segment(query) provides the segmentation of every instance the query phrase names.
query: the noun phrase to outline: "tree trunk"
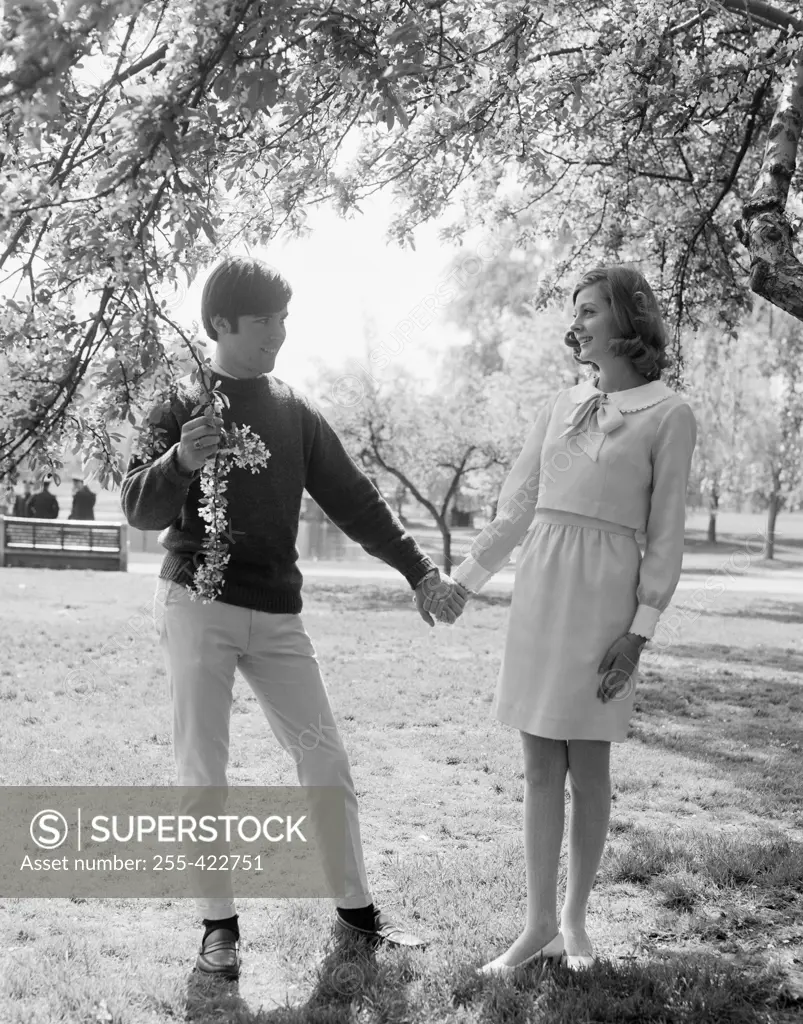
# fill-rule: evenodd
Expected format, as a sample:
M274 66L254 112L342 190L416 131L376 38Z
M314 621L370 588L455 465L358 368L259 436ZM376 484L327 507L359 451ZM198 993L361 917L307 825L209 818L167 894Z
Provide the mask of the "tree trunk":
M452 560L451 545L452 536L446 517L439 517L438 524L442 536L443 566L445 574L450 574L453 566Z
M764 550L764 557L770 560L774 560L775 536L776 522L781 503L779 472L774 470L772 476L772 490L770 495L768 511L767 527Z
M403 514L403 509L407 494L407 489L402 486L396 489L395 500L395 512L400 522L406 526Z
M707 539L709 544L716 544L716 528L719 500L719 493L717 485L712 485L709 503L709 518Z
M775 534L775 526L778 512L777 501L777 496L772 494L768 510L767 531L765 541L764 557L770 560L774 560Z
M790 183L795 172L797 151L803 125L803 62L799 53L792 63L769 131L762 166L752 194L743 207L741 220L736 225L740 241L749 251L751 267L749 281L751 290L803 321L803 267L793 250L791 226L785 214Z

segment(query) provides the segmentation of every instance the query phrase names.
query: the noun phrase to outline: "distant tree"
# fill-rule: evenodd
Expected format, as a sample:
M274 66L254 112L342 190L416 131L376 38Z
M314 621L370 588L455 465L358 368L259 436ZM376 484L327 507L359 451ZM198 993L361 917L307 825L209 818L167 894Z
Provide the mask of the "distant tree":
M460 328L466 334L466 344L454 349L452 366L458 376L464 371L484 375L503 369L504 351L523 320L532 314L540 276L550 254L545 244L524 249L516 248L516 235L528 224L527 214L522 214L511 224L503 225L494 237L493 254L487 259L468 248L456 254L449 268L458 290L445 311L445 319Z
M504 459L490 416L490 408L479 382L466 383L460 394L452 397L423 393L420 384L396 368L391 384L380 383L363 376L361 387L350 394L341 393L341 403L336 402L337 388L322 387L322 406L338 430L353 458L367 470L394 478L430 515L441 533L444 569L448 573L453 565L451 513L459 487L466 485ZM355 382L359 377L356 373L348 376Z
M708 511L707 539L710 544L717 543L717 518L721 507L742 501L746 497L744 468L746 458L747 434L750 429L749 418L745 415L751 388L749 379L752 372L750 354L744 350L748 344L746 333L741 332L731 339L727 349L723 349L718 331L707 329L686 338L688 397L694 409L698 425L698 437L693 460L691 481L699 490Z
M749 426L747 433L749 468L748 493L767 513L763 555L769 560L775 557L776 529L777 518L781 511L794 508L803 498L803 323L767 305L759 310L755 333L752 337L758 368L764 387L755 397L753 407L747 414Z
M765 302L759 302L723 350L713 329L688 337L689 397L698 421L698 440L692 467L692 480L702 493L709 514L708 541L716 542L716 519L721 507L749 504L768 512L762 551L765 558L774 559L777 518L781 511L795 508L803 494L803 324Z

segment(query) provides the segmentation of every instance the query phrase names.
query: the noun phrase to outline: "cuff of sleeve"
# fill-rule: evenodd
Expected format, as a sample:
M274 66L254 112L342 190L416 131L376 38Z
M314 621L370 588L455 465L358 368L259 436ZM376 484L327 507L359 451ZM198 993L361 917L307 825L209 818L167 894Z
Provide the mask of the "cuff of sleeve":
M406 574L406 578L413 591L417 588L427 574L439 568L430 558L425 556L421 561L417 563L413 569Z
M453 580L459 583L471 592L477 593L494 574L481 566L470 554L450 575Z
M640 604L637 609L635 616L630 627L629 632L645 637L649 639L653 637L657 623L662 612L658 609L647 605Z
M188 474L182 470L179 466L177 458L178 452L178 445L176 444L167 452L161 458L161 469L166 478L173 484L189 485L200 472L196 470Z

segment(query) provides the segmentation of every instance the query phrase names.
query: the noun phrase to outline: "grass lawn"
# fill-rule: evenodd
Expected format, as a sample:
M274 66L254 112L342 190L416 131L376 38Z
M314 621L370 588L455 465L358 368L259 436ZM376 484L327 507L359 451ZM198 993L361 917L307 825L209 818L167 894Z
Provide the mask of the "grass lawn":
M689 607L672 645L645 657L630 741L613 747L614 800L610 836L590 908L589 931L603 959L582 977L558 967L532 971L510 982L476 979L473 968L502 951L521 930L525 896L521 827L523 783L519 736L488 716L504 635L508 598L490 591L452 628L428 629L416 616L401 578L398 585L306 585L304 619L321 661L360 795L366 860L376 900L432 941L426 952L379 951L374 958L332 944L330 904L323 900L241 900L243 971L238 988L203 986L190 974L201 932L191 903L177 900L0 899L0 1003L3 1024L144 1024L183 1019L264 1024L435 1022L461 1024L538 1022L792 1022L803 1006L803 798L800 782L803 706L803 603L723 594L700 614ZM169 708L161 659L150 624L153 576L1 569L0 596L4 614L0 684L1 782L5 785L165 785L173 782ZM283 785L295 783L294 760L278 748L247 685L238 678L232 725L231 785Z

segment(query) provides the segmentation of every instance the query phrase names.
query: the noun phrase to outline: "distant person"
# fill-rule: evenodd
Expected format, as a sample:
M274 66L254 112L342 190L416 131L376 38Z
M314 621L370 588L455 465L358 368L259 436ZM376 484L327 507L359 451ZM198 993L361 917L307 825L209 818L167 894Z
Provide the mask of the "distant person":
M25 518L30 516L30 503L33 496L30 481L23 481L23 493L16 495L14 503L12 515L16 517L21 517Z
M14 515L13 511L16 499L16 493L13 485L8 481L3 488L2 497L2 505L0 505L0 509L4 515Z
M59 511L59 504L57 498L49 491L50 481L46 479L42 483L41 490L31 497L28 508L28 516L32 518L54 519L58 517Z
M83 479L75 477L73 480L73 486L72 507L68 519L85 521L94 520L94 508L96 500L96 494L84 483Z

